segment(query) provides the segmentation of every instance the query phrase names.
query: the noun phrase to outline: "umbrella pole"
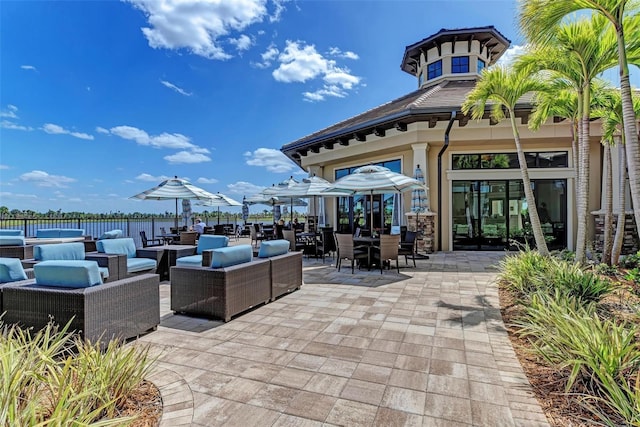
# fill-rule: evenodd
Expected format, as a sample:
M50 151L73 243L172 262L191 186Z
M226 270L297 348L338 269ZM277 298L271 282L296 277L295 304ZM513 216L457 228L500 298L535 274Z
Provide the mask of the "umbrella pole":
M217 211L217 222L219 226L220 223L220 209L218 206Z
M176 198L175 201L175 212L176 210L175 219L175 227L177 231L178 229L178 198Z
M374 205L373 195L373 191L371 191L370 196L370 236L373 237L374 229L374 214L373 212L374 208L373 203Z

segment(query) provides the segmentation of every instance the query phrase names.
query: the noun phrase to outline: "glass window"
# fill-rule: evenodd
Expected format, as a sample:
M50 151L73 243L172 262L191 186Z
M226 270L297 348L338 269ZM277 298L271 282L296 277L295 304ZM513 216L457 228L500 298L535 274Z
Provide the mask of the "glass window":
M419 88L424 82L424 74L422 71L419 76Z
M338 231L342 233L353 233L357 227L368 230L370 226L371 214L372 209L373 211L374 228L382 228L386 224L390 224L391 220L393 201L393 194L385 194L383 195L375 195L372 206L370 195L356 195L352 197L339 197L337 205L338 221ZM373 163L377 166L382 166L387 168L394 172L402 173L400 159ZM335 171L335 176L336 180L352 173L360 166L355 166L349 168L339 169Z
M427 79L429 80L433 79L442 75L442 60L439 60L427 65Z
M477 72L480 73L486 66L486 64L484 60L480 59L478 59L477 66Z
M472 154L456 154L452 156L453 169L478 169L480 166L480 155Z
M543 168L568 167L568 152L545 152L538 154L538 167Z
M469 56L460 56L458 57L451 57L451 69L452 73L469 73Z
M457 170L472 169L519 169L519 163L517 153L512 152L508 153L465 154L456 154L452 155L452 168ZM526 152L525 156L528 168L557 168L568 167L568 152L544 152L540 153L534 152Z

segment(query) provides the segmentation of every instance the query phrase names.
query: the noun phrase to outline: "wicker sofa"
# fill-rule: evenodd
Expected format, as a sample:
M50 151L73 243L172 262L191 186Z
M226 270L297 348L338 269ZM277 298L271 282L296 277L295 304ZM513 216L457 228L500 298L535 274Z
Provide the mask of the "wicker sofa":
M62 326L71 320L70 330L80 332L83 337L93 342L105 343L114 338L125 340L139 335L147 331L155 329L160 322L159 276L155 274L145 274L92 286L76 288L46 285L38 282L38 269L46 263L55 263L60 261L46 261L34 267L36 278L2 285L2 309L5 313L3 319L4 323L16 323L24 327L43 328L51 319ZM67 263L84 263L87 261L63 261Z
M262 242L264 249L258 258L252 258L252 245L243 245L203 251L203 265L198 267L188 266L176 266L171 268L171 309L178 313L200 316L220 318L227 322L234 316L263 303L267 303L284 294L300 288L302 284L302 252L288 252L282 253L282 248L287 251L290 243L286 240ZM244 258L237 264L221 266L216 260L216 255L231 253L242 250ZM270 252L269 248L280 247L274 252Z
M1 229L0 232L0 257L24 259L33 257L33 245L27 243L22 230Z

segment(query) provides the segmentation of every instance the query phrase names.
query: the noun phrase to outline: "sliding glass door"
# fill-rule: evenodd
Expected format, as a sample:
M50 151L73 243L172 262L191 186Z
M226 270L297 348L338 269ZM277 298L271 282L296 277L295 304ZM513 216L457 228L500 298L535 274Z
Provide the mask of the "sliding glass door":
M503 250L509 245L517 242L533 244L527 204L521 180L463 180L453 181L452 192L452 230L454 250ZM566 220L567 216L566 197L566 179L557 180L536 180L532 183L544 234L550 249L566 248Z

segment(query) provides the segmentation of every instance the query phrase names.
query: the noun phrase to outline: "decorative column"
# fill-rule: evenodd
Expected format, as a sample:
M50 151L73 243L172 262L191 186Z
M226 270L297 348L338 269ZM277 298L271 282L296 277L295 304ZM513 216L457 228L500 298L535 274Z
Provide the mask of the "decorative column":
M406 214L407 220L407 229L418 233L417 243L416 244L418 253L433 253L435 249L435 218L437 214L430 210L429 181L429 170L427 154L429 149L428 143L418 143L411 146L413 150L413 170L416 171L418 167L422 170L424 178L426 190L426 208L416 211L410 208Z

